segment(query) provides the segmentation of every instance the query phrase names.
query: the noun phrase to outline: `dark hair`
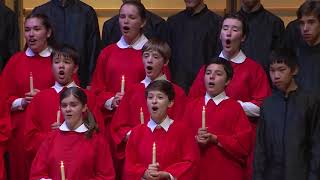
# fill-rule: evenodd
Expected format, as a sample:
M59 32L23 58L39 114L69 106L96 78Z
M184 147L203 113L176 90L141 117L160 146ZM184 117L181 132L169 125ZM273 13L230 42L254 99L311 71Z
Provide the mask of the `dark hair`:
M169 60L171 56L171 50L167 42L161 40L157 38L153 38L149 40L148 40L147 44L146 42L142 49L142 52L144 52L152 50L159 52L161 56L165 59L165 62L163 63L167 63Z
M320 1L310 0L312 1L306 1L301 5L297 11L297 16L299 20L300 18L301 20L302 16L307 15L313 15L317 17L320 22Z
M37 18L41 20L42 24L46 29L47 30L51 30L51 34L49 38L47 38L48 47L49 46L54 48L56 45L55 37L54 35L54 31L53 27L50 22L48 16L44 15L46 14L34 13L32 13L30 14L25 18L25 22L29 19L33 18Z
M205 66L205 71L203 72L206 72L208 66L212 64L215 64L222 65L226 73L227 77L227 81L232 79L234 72L233 73L233 68L230 62L227 60L223 58L219 57L215 58L213 58L209 60L209 61Z
M173 101L175 97L175 92L173 86L169 81L163 80L155 80L149 84L145 90L145 96L147 99L149 91L159 91L167 95L169 100L169 101Z
M225 15L222 22L222 26L223 26L223 22L227 19L235 19L241 22L242 26L242 31L243 35L242 35L243 37L247 35L249 31L249 28L245 17L239 13L229 13ZM222 27L221 28L222 30Z
M61 104L62 100L72 95L80 101L82 105L88 104L87 103L87 97L85 93L81 88L77 87L71 87L61 92L60 97L60 102ZM86 116L83 120L84 124L88 129L89 130L85 133L87 138L91 138L94 132L98 132L98 126L92 113L88 110Z
M298 66L298 64L297 59L295 54L292 50L284 48L280 48L272 51L270 55L270 61L269 66L276 63L282 63L288 66L291 70L295 70Z
M74 63L74 64L78 65L79 64L79 60L80 58L79 54L76 49L71 46L67 45L68 44L64 44L61 46L57 46L53 49L52 56L53 58L56 55L60 55L66 58L70 58Z
M146 19L146 11L145 7L141 2L134 0L126 0L121 6L119 12L120 12L123 6L129 4L127 5L132 5L136 7L138 10L139 15L144 22Z

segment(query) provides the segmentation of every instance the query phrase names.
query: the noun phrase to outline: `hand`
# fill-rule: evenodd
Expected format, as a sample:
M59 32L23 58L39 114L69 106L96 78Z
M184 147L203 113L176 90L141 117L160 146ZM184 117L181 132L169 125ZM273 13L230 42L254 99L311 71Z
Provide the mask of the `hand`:
M29 104L35 95L41 91L37 89L36 90L35 88L33 93L31 92L25 93L25 98L24 98L27 103Z
M217 141L217 136L213 134L208 132L207 129L209 128L199 128L198 131L198 135L196 135L196 138L195 136L197 142L201 145L205 146L209 144L215 144L219 143Z
M170 176L168 172L162 171L159 171L155 172L150 172L151 177L154 179L160 180L161 179L170 179Z
M61 123L55 122L51 124L51 128L52 130L56 129L60 127Z
M112 106L117 108L119 106L120 102L122 99L124 95L124 93L119 92L117 93L116 94L113 99L112 102Z

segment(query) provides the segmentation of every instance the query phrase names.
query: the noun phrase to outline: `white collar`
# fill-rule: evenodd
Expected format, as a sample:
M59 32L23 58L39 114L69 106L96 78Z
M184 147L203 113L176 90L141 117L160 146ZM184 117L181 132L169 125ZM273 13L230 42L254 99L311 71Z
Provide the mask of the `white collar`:
M127 43L124 39L122 35L121 39L117 42L117 46L122 49L128 48L132 48L136 50L141 50L145 43L149 41L148 40L144 35L145 34L142 34L137 41L136 41L131 45L127 44Z
M226 58L223 54L222 51L219 56L220 57L221 57L225 59L229 60L237 64L240 64L244 62L246 58L246 55L240 50L239 52L234 58L230 59Z
M150 120L147 125L147 126L151 129L152 133L157 126L161 126L167 133L169 129L169 128L174 121L174 120L171 119L167 116L164 121L160 124L158 125L155 121L150 118Z
M52 50L50 47L47 47L47 48L40 52L39 55L39 56L43 57L47 57L51 56ZM26 48L28 49L25 51L26 56L31 57L35 56L35 54L30 48Z
M146 88L152 81L147 75L144 80L141 81L141 84L142 82L145 86ZM159 77L154 80L167 80L167 78L165 74L164 74Z
M88 129L84 124L80 125L77 129L73 130L70 130L66 124L66 121L62 122L64 123L58 128L62 131L69 132L69 131L73 131L79 133L83 133L87 131L88 131Z
M63 90L64 87L68 87L66 88L73 87L78 87L76 83L73 81L72 82L65 86L63 86L57 82L56 81L53 87L52 85L53 90L54 88L56 92L59 93Z
M216 105L218 105L224 100L228 99L230 97L226 96L226 94L224 90L223 92L222 92L214 97L212 97L207 93L206 92L205 99L205 104L206 106L208 102L211 98L213 100Z

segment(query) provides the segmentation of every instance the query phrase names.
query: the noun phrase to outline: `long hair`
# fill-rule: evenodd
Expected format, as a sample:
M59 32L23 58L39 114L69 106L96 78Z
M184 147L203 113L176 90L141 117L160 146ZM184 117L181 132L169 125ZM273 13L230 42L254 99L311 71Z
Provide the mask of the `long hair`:
M86 105L87 103L87 97L85 93L81 88L75 87L70 87L62 92L60 95L60 102L61 104L62 100L72 95L79 100L82 105ZM98 132L99 131L98 126L94 117L92 113L88 110L87 111L83 119L84 126L85 125L88 129L88 130L85 134L87 138L91 138L94 132Z

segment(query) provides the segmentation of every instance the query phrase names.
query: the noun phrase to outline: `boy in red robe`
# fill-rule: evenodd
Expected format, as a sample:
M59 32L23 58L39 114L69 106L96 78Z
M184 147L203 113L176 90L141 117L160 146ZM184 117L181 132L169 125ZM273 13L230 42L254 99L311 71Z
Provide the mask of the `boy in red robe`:
M250 152L251 138L252 135L251 126L248 119L239 103L233 99L226 96L225 89L232 79L233 71L231 64L223 58L216 58L218 59L213 59L211 63L205 67L205 72L204 79L206 90L205 96L196 98L190 101L186 107L184 120L193 130L193 135L196 135L196 139L198 143L200 151L200 158L198 179L201 180L213 179L234 180L243 180L245 176L245 167L246 160Z
M121 102L112 120L111 125L111 135L116 145L116 150L117 159L123 160L124 158L125 145L131 131L131 129L140 124L143 123L144 119L149 119L150 115L147 109L147 103L145 97L145 89L152 81L161 79L163 80L167 80L166 76L163 71L164 67L168 64L171 53L170 47L166 42L156 39L151 39L146 43L142 49L143 53L142 57L145 70L146 76L144 80L137 84L132 85L126 93ZM169 116L175 119L180 119L183 114L186 97L183 89L176 85L172 83L176 95L174 101L174 105L168 109Z
M56 129L63 123L63 119L60 114L59 95L63 90L64 88L73 87L77 87L77 86L73 79L74 74L76 74L78 69L78 62L79 56L75 49L66 45L65 45L54 50L53 54L52 65L52 73L56 80L55 85L38 93L30 104L27 110L26 126L24 131L25 137L25 148L27 152L27 157L28 165L31 165L33 159L39 147L45 138ZM88 97L88 106L92 113L94 112L95 102L95 96L87 91L85 91ZM94 114L99 118L101 116Z
M184 125L175 120L170 119L167 112L168 108L172 106L175 94L173 86L170 82L163 80L156 80L147 87L145 93L149 112L151 117L149 121L145 124L141 124L137 126L132 130L126 146L126 155L123 178L124 179L136 180L141 179L194 179L194 171L199 156L194 138L192 136L189 129Z
M30 175L30 180L48 179L53 180L63 179L63 178L71 180L114 180L115 176L112 164L112 160L108 144L106 142L102 134L98 132L97 125L93 116L88 109L88 99L85 92L81 88L75 87L71 87L66 90L61 92L60 99L61 110L65 120L61 126L42 143L32 164ZM64 164L63 171L62 173L61 160Z

